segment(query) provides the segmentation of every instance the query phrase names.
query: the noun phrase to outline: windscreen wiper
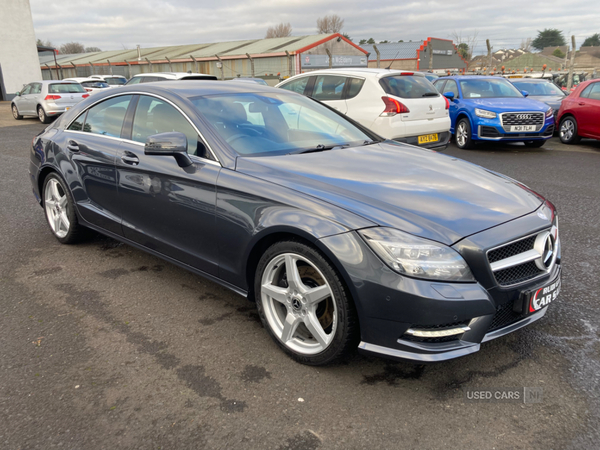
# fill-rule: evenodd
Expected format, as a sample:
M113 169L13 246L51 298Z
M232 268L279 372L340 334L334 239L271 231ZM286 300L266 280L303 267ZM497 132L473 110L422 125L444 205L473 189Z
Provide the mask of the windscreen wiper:
M322 144L319 144L313 148L306 149L299 151L291 152L287 154L301 154L317 152L325 151L334 149L335 148L344 148L349 147L350 144L336 145L334 145L326 146Z
M429 92L427 93L422 94L422 97L430 97L437 96L441 95L439 93Z

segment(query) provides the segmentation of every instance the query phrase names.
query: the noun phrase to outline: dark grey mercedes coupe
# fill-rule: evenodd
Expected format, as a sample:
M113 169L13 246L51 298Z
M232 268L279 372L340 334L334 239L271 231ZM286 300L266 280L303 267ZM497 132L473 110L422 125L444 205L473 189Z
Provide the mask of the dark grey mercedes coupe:
M125 86L94 95L69 110L33 140L29 172L35 197L43 208L53 235L65 245L78 242L94 230L146 251L225 286L255 302L265 328L281 348L299 362L315 365L327 364L357 349L382 356L420 361L440 361L477 352L481 343L512 332L541 318L560 290L561 253L556 210L550 202L515 180L452 157L381 138L355 122L312 99L288 91L245 83L209 81L184 81Z

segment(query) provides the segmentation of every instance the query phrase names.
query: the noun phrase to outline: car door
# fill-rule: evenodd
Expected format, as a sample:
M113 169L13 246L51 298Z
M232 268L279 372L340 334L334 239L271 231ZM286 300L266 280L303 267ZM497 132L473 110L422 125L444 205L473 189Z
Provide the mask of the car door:
M35 112L37 109L37 105L43 100L42 93L42 84L40 83L31 83L31 90L29 95L29 99L31 103L30 106Z
M25 115L37 115L37 112L34 111L32 105L31 93L32 85L28 84L20 91L20 95L14 99L14 103L16 104L20 114Z
M81 193L76 186L72 191L80 213L86 221L116 234L121 234L121 208L117 194L117 177L115 169L115 159L121 143L121 135L125 116L133 97L132 95L125 95L110 98L99 103L86 110L71 123L63 134L61 145L76 166L81 179Z
M458 87L456 81L452 79L448 79L443 87L443 91L442 95L447 92L451 92L454 94L454 98L451 102L449 99L449 113L451 121L451 131L453 134L456 119L458 112L460 103Z
M172 103L163 98L140 94L135 110L132 114L130 128L122 145L116 162L119 199L122 208L122 229L125 237L143 246L207 273L216 275L218 267L218 252L215 226L216 182L222 166L214 159L189 118ZM188 140L188 153L194 165L181 168L173 156L145 155L144 144L149 136L172 131L184 133Z
M344 96L345 92L345 88L348 78L344 76L324 75L317 75L315 81L311 97L321 101L340 112L346 114L348 109Z
M581 93L579 99L577 99L576 108L575 112L578 125L578 132L581 134L595 137L600 135L600 82L596 82L587 86Z

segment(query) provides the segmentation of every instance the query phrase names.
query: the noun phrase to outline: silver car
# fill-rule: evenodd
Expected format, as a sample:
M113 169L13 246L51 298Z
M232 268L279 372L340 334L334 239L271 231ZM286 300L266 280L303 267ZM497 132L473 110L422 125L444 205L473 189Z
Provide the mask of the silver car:
M20 120L25 116L37 116L42 123L48 123L52 118L61 114L71 107L90 95L80 84L75 82L55 81L46 81L33 82L24 86L22 90L16 94L11 103L11 108L13 116L16 120Z

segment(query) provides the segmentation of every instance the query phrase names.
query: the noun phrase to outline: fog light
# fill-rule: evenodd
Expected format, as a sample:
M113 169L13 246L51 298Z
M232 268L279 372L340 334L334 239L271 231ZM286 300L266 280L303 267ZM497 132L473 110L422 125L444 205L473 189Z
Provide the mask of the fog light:
M463 326L454 328L441 330L422 330L408 329L405 334L408 334L412 336L426 338L431 338L451 336L461 334L471 330L468 326Z

